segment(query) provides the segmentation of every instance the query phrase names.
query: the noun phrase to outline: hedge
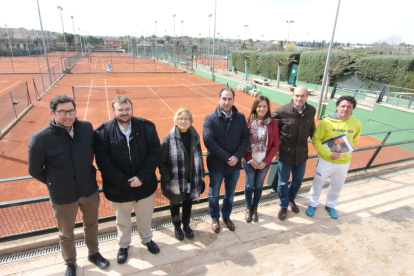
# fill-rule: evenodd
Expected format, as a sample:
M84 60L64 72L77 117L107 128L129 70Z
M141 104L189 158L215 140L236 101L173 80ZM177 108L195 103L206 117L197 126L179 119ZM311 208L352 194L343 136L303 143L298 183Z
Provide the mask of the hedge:
M414 56L389 56L379 55L377 56L370 56L362 58L362 61L358 65L355 75L362 79L366 81L381 81L390 85L414 89Z
M305 82L317 84L322 84L323 76L325 68L325 64L322 63L320 59L324 61L326 60L328 51L326 50L319 50L317 51L306 51L301 54L301 58L298 70L298 80ZM341 59L345 59L347 56L347 51L341 51L335 50L331 52L330 64L330 68L334 68L338 63ZM355 67L351 67L347 68L344 72L340 71L336 72L332 78L336 76L347 74L353 74L355 71ZM352 58L356 56L356 52L348 52L350 57Z
M232 52L231 56L233 64L237 70L241 72L245 72L245 64L243 59L239 54L244 54L252 57L248 63L248 69L252 74L256 75L260 75L267 78L273 79L277 79L277 70L278 68L277 63L270 63L275 59L294 58L297 62L292 61L285 65L281 65L281 81L287 81L289 76L290 69L292 64L298 64L300 57L300 53L292 52L262 52L242 50Z

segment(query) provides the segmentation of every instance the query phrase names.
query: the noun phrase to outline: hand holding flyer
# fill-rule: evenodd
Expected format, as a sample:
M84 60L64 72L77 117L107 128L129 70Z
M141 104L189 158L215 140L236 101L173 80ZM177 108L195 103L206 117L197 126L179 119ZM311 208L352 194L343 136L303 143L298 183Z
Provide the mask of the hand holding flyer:
M350 152L354 151L354 148L345 134L344 134L328 140L322 143L330 152L340 153L342 155L341 156Z

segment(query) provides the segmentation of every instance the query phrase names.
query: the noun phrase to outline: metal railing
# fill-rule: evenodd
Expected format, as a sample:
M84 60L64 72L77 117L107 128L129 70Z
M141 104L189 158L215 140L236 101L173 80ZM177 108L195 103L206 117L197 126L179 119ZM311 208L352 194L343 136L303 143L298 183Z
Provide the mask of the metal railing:
M0 238L0 242L57 231L56 221L53 216L49 201L49 196L48 196L5 202L0 203ZM363 136L370 135L378 138L383 135L385 137L376 145L356 148L353 155L349 172L353 172L396 163L414 160L414 139L404 140L388 143L387 142L392 134L398 132L406 132L407 136L411 137L414 132L414 128L405 129L377 132L363 134ZM115 213L110 202L104 196L100 187L100 194L101 200L99 208L99 222L111 221L115 220ZM265 180L264 190L274 188L277 182L277 161L273 161L272 166ZM162 194L159 187L155 193L155 211L160 211L168 209L170 202ZM315 154L309 156L307 163L304 181L313 179L314 171L316 167L317 155ZM242 169L236 188L236 194L243 194L245 185L245 175ZM22 181L32 178L29 176L15 178L1 179L0 183L15 181ZM208 199L208 185L205 192L200 197L200 202L206 202ZM76 227L82 226L82 221L81 214L79 211L76 220ZM207 186L209 182L208 172L206 172L205 182ZM220 191L221 197L224 191L223 184Z
M414 109L413 100L414 102L414 92L387 92L386 87L391 87L398 88L400 87L390 86L387 85L382 91L377 91L362 89L340 88L334 87L333 91L331 95L331 99L335 98L335 94L338 94L342 96L352 96L356 99L358 103L366 106L373 107L378 103L388 104L397 107L401 107L409 109ZM411 90L412 89L402 88L401 89Z
M0 138L2 138L11 128L33 105L30 98L27 82L24 82L7 93L0 96Z

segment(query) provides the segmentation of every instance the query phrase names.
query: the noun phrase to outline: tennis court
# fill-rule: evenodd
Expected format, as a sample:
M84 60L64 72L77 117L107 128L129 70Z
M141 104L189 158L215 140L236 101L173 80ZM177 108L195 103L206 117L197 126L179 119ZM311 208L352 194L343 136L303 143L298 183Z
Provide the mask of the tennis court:
M28 176L27 167L27 145L33 133L47 125L51 118L49 111L49 103L52 98L60 94L74 95L77 105L77 117L91 122L94 128L113 117L111 105L112 99L119 95L126 95L133 101L134 115L148 119L155 123L160 139L169 132L173 125L173 116L178 109L184 107L188 108L192 111L194 118L193 125L202 137L202 127L205 115L215 110L218 103L218 91L226 85L213 82L197 75L185 73L122 73L109 76L102 74L66 74L38 101L34 101L34 106L0 141L0 174L2 193L0 193L0 202L25 199L49 195L46 185ZM38 203L33 203L21 206L13 206L1 209L0 217L4 225L3 231L0 236L41 229L55 226L55 221L47 201L40 199ZM382 150L375 162L398 160L402 156L406 156L407 152L397 147L390 147ZM236 90L235 105L240 111L247 115L255 98ZM364 166L374 150L355 152L351 168ZM114 216L114 212L109 202L101 195L101 202L99 212L101 218ZM170 204L158 188L155 194L155 206L162 206ZM379 144L379 140L364 136L355 147L361 147L369 145ZM316 158L308 161L305 177L313 176L316 163ZM244 189L245 181L243 169L235 190L240 191ZM205 179L207 189L200 197L207 197L209 180L207 175ZM98 185L102 186L101 179L98 171L97 179ZM311 144L309 154L317 153ZM279 105L272 103L271 110ZM78 213L77 221L81 221L81 217ZM206 150L202 141L202 151ZM11 180L17 177L21 180Z
M72 86L75 86L75 95L79 119L85 119L91 122L95 128L112 117L111 102L113 98L119 95L125 95L131 98L134 106L134 115L149 119L155 123L160 137L168 133L173 125L173 118L175 111L182 107L190 108L194 115L194 121L193 125L201 135L205 115L215 110L218 103L218 92L224 85L218 84L196 75L183 73L153 74L129 74L116 74L109 76L101 74L66 74L41 100L34 103L35 105L4 138L0 140L0 165L1 169L0 179L16 177L27 176L27 144L32 134L47 124L51 118L49 112L49 100L59 94L73 95ZM14 200L39 196L47 195L47 190L44 184L32 179L22 180L2 183L2 192L0 196L0 201ZM254 98L244 93L236 91L235 104L238 109L245 114L249 114ZM356 146L364 146L378 143L378 141L369 137L364 137ZM310 164L308 173L309 177L313 172L314 166ZM353 159L355 166L360 165L357 158ZM315 150L311 147L309 154L314 154ZM273 103L271 109L278 106Z
M47 72L47 65L44 56L34 57L0 57L0 73L43 73ZM48 57L49 62L49 66L52 67L58 64L62 64L62 57Z

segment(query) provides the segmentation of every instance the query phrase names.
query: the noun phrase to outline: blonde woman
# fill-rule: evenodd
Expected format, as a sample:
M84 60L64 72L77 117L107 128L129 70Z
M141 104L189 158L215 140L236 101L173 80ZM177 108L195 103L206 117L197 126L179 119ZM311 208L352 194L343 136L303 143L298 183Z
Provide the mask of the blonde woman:
M194 119L189 109L181 108L176 113L174 117L174 125L168 134L162 138L161 149L161 158L159 166L159 170L161 175L161 187L163 195L169 199L171 203L170 210L176 239L180 241L184 239L184 233L187 238L192 239L194 236L193 230L189 227L192 207L192 200L199 200L199 195L203 192L205 187L203 179L204 175L204 165L199 136L192 124ZM180 203L182 206L182 217L180 220Z

